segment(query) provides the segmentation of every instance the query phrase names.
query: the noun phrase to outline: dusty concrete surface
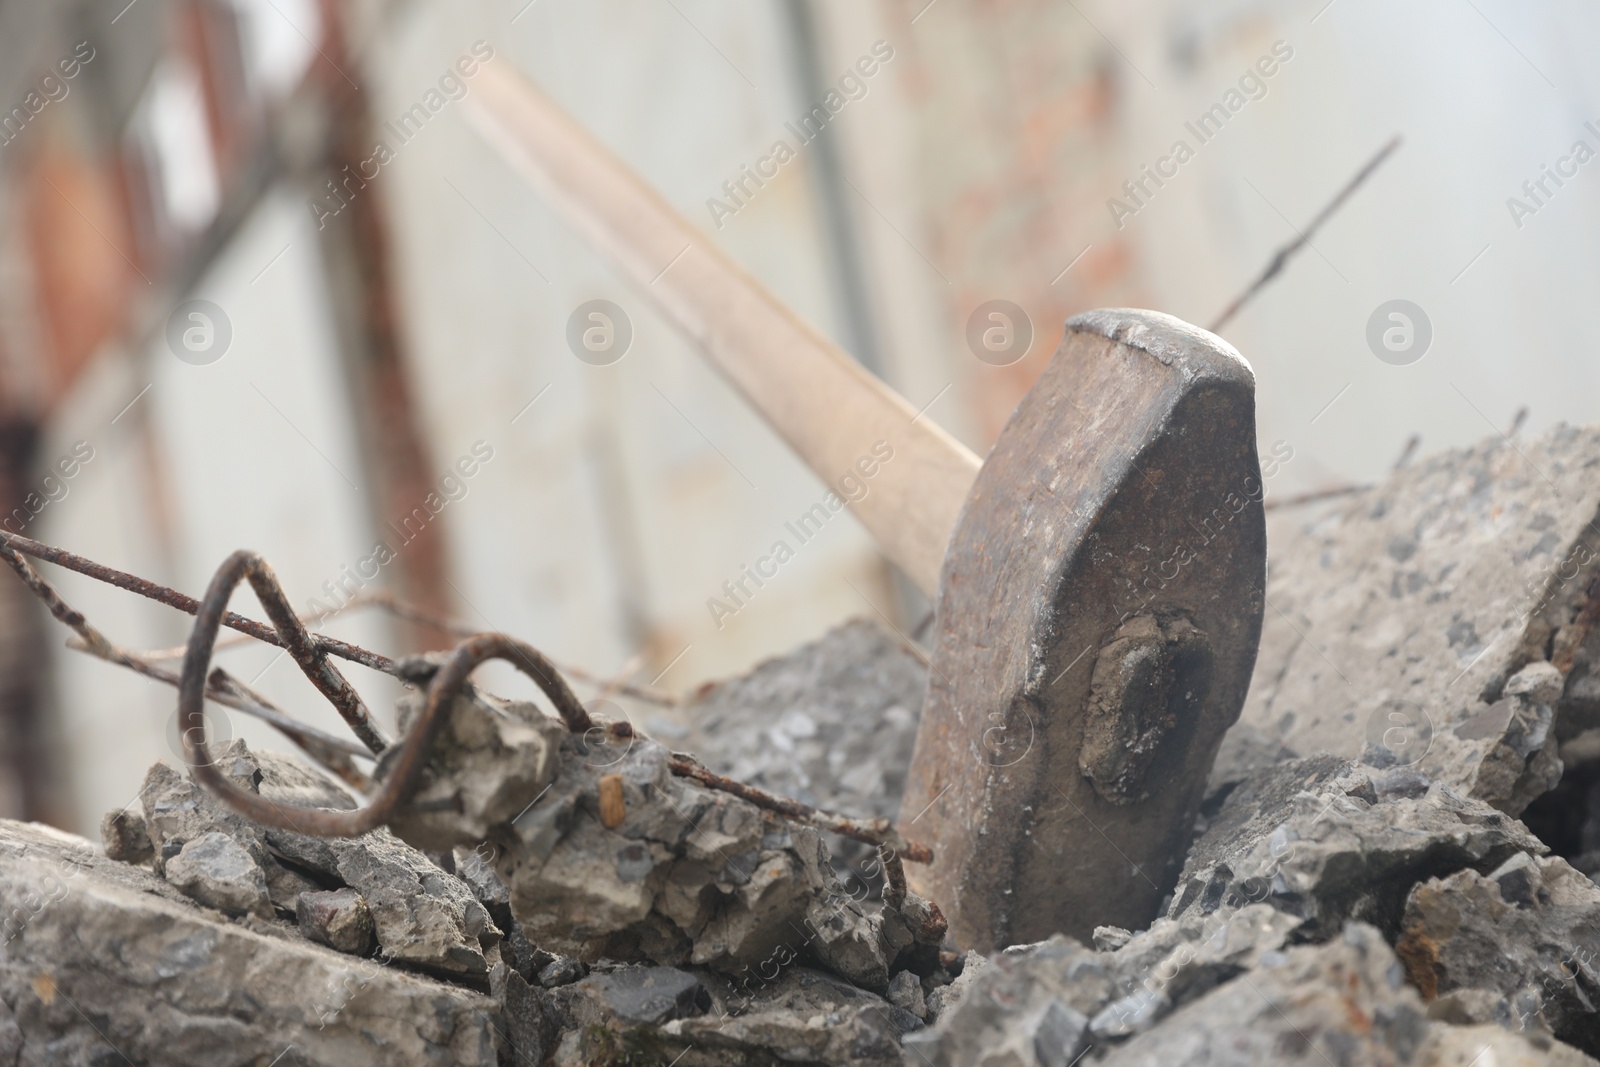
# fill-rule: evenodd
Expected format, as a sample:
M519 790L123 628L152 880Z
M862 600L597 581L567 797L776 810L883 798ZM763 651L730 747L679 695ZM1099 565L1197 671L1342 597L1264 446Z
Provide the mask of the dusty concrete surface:
M0 821L0 892L7 938L0 960L0 1063L28 1067L123 1063L201 1067L271 1063L331 1065L441 1064L491 1067L499 1062L495 1002L483 994L372 960L348 956L298 937L289 925L252 916L234 919L191 900L152 871L105 858L87 841L33 825Z
M1241 718L1301 754L1328 753L1414 768L1516 815L1561 775L1553 742L1600 724L1600 644L1589 587L1600 566L1600 429L1561 428L1516 448L1499 438L1421 461L1273 543L1269 553L1268 609L1252 686Z
M788 654L766 661L746 675L710 686L695 694L686 711L692 723L682 745L715 771L823 808L862 817L897 817L926 685L927 666L893 634L875 622L859 618ZM857 868L870 855L870 846L828 834L828 846L842 872Z
M1486 875L1468 869L1417 886L1410 895L1397 948L1412 981L1435 1006L1435 1013L1456 1021L1494 1023L1514 1029L1543 1029L1592 1054L1600 1054L1600 1019L1595 1014L1594 991L1600 988L1600 887L1559 858L1537 860L1520 853Z

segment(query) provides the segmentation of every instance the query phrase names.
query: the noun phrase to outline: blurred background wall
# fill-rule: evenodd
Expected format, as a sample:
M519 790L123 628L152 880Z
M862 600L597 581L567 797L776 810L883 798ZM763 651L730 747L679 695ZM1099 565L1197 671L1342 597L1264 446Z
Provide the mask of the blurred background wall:
M1268 484L1277 500L1382 477L1416 435L1426 450L1596 418L1597 222L1600 136L1599 13L1575 0L1530 6L1503 0L1059 0L479 0L475 2L288 0L0 0L0 476L7 528L198 594L227 553L248 546L269 557L297 606L324 611L381 589L476 628L511 631L588 674L641 726L670 734L674 709L615 692L621 682L672 696L794 646L857 614L914 632L928 611L848 516L836 519L742 604L722 588L827 492L695 353L533 196L468 125L461 103L483 63L524 70L786 301L980 453L1058 344L1066 316L1095 306L1145 305L1209 326L1290 240L1311 239L1222 331L1256 366L1262 450L1290 456ZM85 830L133 797L147 764L178 755L173 691L62 647L65 634L9 576L0 585L0 812ZM186 617L46 565L67 596L117 641L147 650L182 644ZM331 730L336 716L274 648L230 649L221 662L287 708ZM1425 356L1400 366L1377 358L1366 337L1374 310L1398 298L1422 308L1432 335ZM353 608L322 624L327 631L394 654L448 644L439 629ZM1033 338L1026 352L979 359L966 339L975 310L997 299L1020 307ZM573 314L593 299L617 305L631 338L624 353L578 353L568 339ZM1396 135L1402 143L1314 234L1306 228L1360 168ZM399 688L354 667L350 678L386 716ZM255 723L217 710L218 732L273 743ZM488 668L489 685L517 693L527 684Z

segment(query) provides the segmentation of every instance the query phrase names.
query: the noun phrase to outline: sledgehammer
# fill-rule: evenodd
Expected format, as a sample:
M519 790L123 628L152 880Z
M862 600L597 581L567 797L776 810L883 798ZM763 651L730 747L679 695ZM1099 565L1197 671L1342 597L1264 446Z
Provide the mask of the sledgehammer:
M903 832L935 846L934 864L912 872L914 887L944 908L957 943L985 951L1065 932L1086 941L1097 924L1141 928L1149 923L1180 869L1199 801L1223 733L1239 714L1256 654L1264 603L1265 527L1254 427L1254 378L1249 366L1227 342L1168 315L1125 309L1093 311L1069 320L1061 346L982 462L786 307L521 75L496 65L484 68L467 103L474 122L552 205L705 352L819 476L833 484L883 440L895 450L866 497L850 505L890 559L935 600L937 621L928 688L900 818Z

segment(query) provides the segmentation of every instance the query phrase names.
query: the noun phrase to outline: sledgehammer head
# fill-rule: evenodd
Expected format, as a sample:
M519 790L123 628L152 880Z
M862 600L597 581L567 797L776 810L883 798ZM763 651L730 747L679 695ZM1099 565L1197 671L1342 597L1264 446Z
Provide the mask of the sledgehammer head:
M1229 344L1173 316L1115 308L1074 317L1051 364L1019 405L981 468L947 548L940 582L933 667L901 815L902 832L934 845L935 864L911 871L918 891L941 903L958 944L987 951L1063 932L1087 942L1098 924L1140 929L1150 922L1181 868L1204 787L1224 732L1238 716L1251 675L1261 628L1265 571L1264 489L1256 451L1253 372Z

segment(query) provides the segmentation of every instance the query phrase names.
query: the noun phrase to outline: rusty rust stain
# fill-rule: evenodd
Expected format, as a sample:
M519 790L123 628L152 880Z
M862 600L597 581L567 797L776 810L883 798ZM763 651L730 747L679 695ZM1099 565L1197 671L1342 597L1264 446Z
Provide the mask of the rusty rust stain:
M1406 928L1395 946L1395 950L1405 969L1408 979L1419 990L1426 1001L1432 1001L1438 997L1439 971L1439 946L1437 942L1425 934L1419 926L1411 925Z
M607 829L615 829L624 821L626 814L621 775L613 773L601 777L599 781L599 807L602 824Z

